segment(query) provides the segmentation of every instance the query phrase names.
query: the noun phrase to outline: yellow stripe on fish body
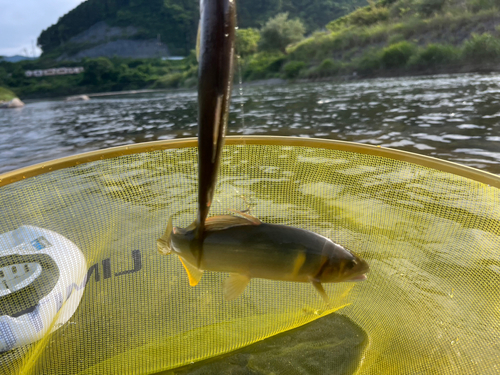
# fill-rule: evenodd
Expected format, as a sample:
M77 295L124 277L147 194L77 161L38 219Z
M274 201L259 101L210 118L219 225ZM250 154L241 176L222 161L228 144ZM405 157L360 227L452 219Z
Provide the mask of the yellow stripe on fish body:
M294 263L294 267L292 272L292 276L295 277L297 277L301 268L303 265L306 259L306 254L303 252L301 251L297 253L297 256Z

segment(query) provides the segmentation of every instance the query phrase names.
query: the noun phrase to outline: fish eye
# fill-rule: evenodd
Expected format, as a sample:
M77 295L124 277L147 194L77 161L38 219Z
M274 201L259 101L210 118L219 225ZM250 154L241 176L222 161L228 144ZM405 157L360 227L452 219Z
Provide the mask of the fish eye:
M357 264L356 260L351 260L347 262L347 268L351 269L355 267Z

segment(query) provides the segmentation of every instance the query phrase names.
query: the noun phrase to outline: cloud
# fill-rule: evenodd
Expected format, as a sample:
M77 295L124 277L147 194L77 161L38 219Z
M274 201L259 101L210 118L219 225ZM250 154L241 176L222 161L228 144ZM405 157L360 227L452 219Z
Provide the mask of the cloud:
M30 56L32 53L32 43L35 43L42 30L57 22L58 19L69 11L85 0L0 0L0 55L9 56L19 54L25 54L25 50ZM40 54L40 50L36 48L36 54Z

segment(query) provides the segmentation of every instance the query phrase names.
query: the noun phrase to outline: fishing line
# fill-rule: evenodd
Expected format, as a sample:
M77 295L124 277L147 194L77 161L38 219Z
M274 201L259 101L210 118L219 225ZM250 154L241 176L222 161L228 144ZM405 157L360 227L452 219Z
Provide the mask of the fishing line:
M238 68L239 88L240 103L241 123L242 129L246 128L245 127L245 123L244 104L244 99L242 81L241 62L241 58L239 54L237 55L238 63Z
M235 43L236 54L238 70L239 95L240 101L241 124L243 129L245 128L244 107L244 99L243 92L242 79L241 58L240 52L238 49L238 43ZM235 29L236 31L240 28L236 25ZM236 38L237 40L237 36L236 34Z

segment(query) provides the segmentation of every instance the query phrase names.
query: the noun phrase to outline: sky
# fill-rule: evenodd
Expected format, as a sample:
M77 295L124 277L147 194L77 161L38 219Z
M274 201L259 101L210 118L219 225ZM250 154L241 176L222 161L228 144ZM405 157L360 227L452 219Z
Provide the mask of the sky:
M35 46L35 53L37 56L42 52L36 46L36 41L42 30L57 22L58 19L69 11L85 0L0 0L0 56L26 55L33 56L33 42Z

